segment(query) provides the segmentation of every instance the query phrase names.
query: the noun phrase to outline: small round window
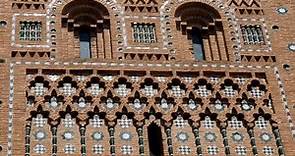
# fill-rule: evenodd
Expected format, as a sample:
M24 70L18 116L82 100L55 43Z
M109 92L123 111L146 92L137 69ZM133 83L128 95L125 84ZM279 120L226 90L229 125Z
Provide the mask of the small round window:
M0 28L2 28L6 27L7 23L6 21L0 21Z

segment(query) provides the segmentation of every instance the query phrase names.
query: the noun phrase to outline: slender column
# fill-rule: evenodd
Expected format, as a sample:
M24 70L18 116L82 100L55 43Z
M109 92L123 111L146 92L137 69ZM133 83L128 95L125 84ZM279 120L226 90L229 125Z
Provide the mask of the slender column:
M54 126L51 128L52 136L52 156L57 156L57 128L58 127Z
M86 141L85 134L86 130L84 126L83 126L81 127L80 128L80 132L81 138L80 143L81 141L81 152L82 156L86 156Z
M254 127L254 124L253 123L249 123L249 127L251 128L248 129L248 133L250 137L250 142L252 147L252 151L255 156L258 156L258 153L255 139L253 127Z
M197 154L200 156L202 156L202 148L200 140L199 128L198 127L194 127L193 130L194 135L195 139L195 143L197 148Z
M109 128L110 140L110 152L112 156L115 156L115 143L114 132L114 128L112 127Z
M226 129L226 123L221 123L221 133L223 138L223 142L225 149L225 153L226 155L230 155L230 148L228 142L227 134Z
M145 155L144 154L144 141L143 134L143 130L142 126L141 126L137 128L137 131L139 139L138 143L139 145L139 152L141 156Z
M173 147L172 142L171 129L172 128L168 127L164 130L166 130L167 139L168 151L169 156L173 156Z
M25 156L30 156L30 139L31 125L29 122L26 126L25 131Z
M285 151L284 150L283 145L280 134L279 130L277 127L273 129L273 132L276 140L276 144L278 148L278 152L279 156L284 156L285 155Z

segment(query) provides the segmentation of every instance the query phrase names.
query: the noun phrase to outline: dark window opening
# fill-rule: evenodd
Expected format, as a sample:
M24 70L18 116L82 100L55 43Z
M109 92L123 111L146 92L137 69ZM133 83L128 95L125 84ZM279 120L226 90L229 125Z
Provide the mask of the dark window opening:
M192 42L194 57L198 60L204 60L204 54L203 43L201 33L198 29L194 28L193 27L191 34L192 38Z
M157 124L153 123L148 127L148 134L149 146L150 156L163 156L163 143L162 145L163 140L162 139L161 128L156 125Z
M88 29L81 29L79 32L80 49L80 58L91 58L91 37L90 30Z

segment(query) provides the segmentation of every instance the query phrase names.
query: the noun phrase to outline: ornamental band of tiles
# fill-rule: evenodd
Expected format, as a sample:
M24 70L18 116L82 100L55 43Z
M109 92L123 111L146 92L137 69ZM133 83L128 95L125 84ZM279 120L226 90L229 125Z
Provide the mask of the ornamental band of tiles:
M295 63L295 29L294 10L295 4L286 0L1 0L0 5L0 93L0 155L15 156L55 156L72 155L93 156L98 155L111 156L120 155L143 156L177 156L186 155L209 156L213 155L262 156L295 156L295 129L294 125L295 111L294 97L295 77L293 73Z

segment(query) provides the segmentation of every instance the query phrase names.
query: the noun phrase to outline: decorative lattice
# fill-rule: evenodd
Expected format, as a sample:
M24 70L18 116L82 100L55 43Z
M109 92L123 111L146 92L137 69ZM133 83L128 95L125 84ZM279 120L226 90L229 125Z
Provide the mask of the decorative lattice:
M42 23L37 21L22 21L20 22L20 26L19 39L22 40L27 40L34 41L41 40L41 36L42 30L41 31L42 25Z
M242 156L246 155L247 154L247 150L246 147L242 146L237 146L235 150L237 154L237 155Z
M209 78L210 82L214 84L215 84L219 83L220 79L220 77L216 76L212 76L210 77Z
M249 79L245 77L236 77L235 80L237 83L242 85L246 83L245 82Z
M251 87L251 89L250 94L255 98L259 98L263 96L264 95L264 91L260 90L260 88L258 87Z
M64 95L69 96L70 96L75 93L76 89L72 87L72 84L70 83L63 83L63 87L62 87L59 89Z
M243 127L243 125L242 121L239 121L234 115L231 119L231 120L228 121L229 126L234 129L239 129Z
M180 97L184 95L185 94L185 90L181 89L179 85L175 86L172 86L171 90L169 91L176 97Z
M182 116L177 116L177 117L174 121L173 119L173 124L178 128L182 128L188 125L188 124L187 120L184 120Z
M218 148L219 147L213 146L208 146L207 148L209 156L210 155L217 155L219 151Z
M99 84L98 84L94 83L96 84L91 84L91 85L88 89L87 87L88 92L89 92L94 96L100 95L104 90L103 88L100 88Z
M205 97L209 96L211 93L211 91L207 89L206 85L199 85L197 91L197 92L200 96Z
M209 129L214 128L215 124L215 122L211 120L209 116L206 116L204 120L201 122L204 127L205 128Z
M70 114L66 114L65 119L62 119L63 123L66 128L72 128L73 127L75 123L74 118L73 120Z
M131 91L132 90L128 88L127 89L126 84L118 84L118 88L116 90L117 94L120 96L124 97L128 95Z
M224 86L224 90L223 91L226 96L231 97L235 96L236 95L236 91L234 90L232 86Z
M136 76L132 75L134 76L130 76L130 80L133 82L139 82L140 78L140 76Z
M90 119L90 125L95 128L101 127L104 123L102 119L100 119L98 115L94 115L92 119Z
M40 114L37 114L36 118L33 118L32 121L33 125L34 125L39 128L40 127L45 127L43 126L47 123L47 119L43 118L44 117Z
M154 89L153 86L154 85L144 85L144 89L143 87L142 92L147 96L152 96L156 95L158 91L156 90L158 89Z
M127 155L128 155L132 154L133 150L132 146L128 145L123 145L121 148L121 150L122 154Z
M104 150L104 147L101 145L95 144L97 145L93 145L92 150L93 153L96 154L103 154Z
M255 121L255 126L259 128L260 129L266 129L268 125L268 121L263 118L265 117L259 116L257 121Z
M263 153L266 155L273 155L274 152L272 147L268 146L264 146L263 149Z
M35 86L31 88L32 92L37 96L43 96L44 94L48 89L49 88L44 87L44 84L42 83L35 83Z
M33 149L35 153L40 154L42 154L46 152L46 147L45 146L41 144L37 144Z
M145 43L152 43L156 42L155 28L155 24L136 23L134 23L132 24L133 36L133 40L134 42Z
M180 146L178 149L179 153L183 155L189 155L191 152L191 148L188 146Z
M68 145L65 145L64 149L64 153L69 154L74 154L76 150L75 146L70 144L66 144Z
M193 77L186 76L186 77L181 78L185 81L183 82L190 83L193 81Z
M244 42L244 44L259 44L264 43L264 38L262 29L260 25L243 25L242 27L241 25L241 30Z
M120 127L121 125L121 128L129 128L132 124L132 119L127 119L129 118L125 115L122 115L121 119L118 119L118 123Z

